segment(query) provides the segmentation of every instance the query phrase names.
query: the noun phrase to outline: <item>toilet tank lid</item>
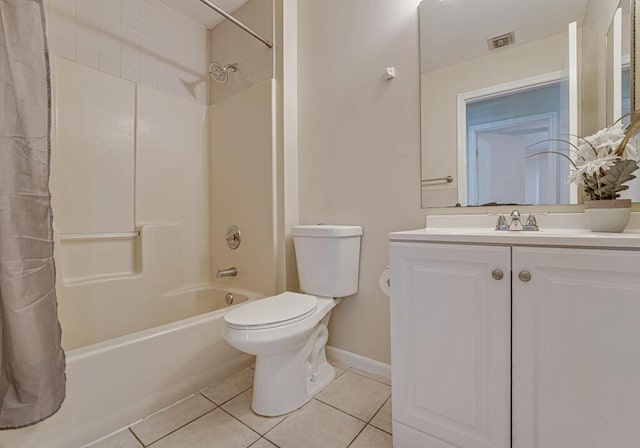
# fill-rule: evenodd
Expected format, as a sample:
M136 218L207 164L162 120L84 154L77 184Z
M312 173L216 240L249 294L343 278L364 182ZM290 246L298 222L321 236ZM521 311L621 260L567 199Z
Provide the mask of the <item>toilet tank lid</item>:
M362 226L338 225L331 225L319 224L317 225L304 225L292 226L291 230L292 236L314 237L325 238L360 236L363 234L363 230Z

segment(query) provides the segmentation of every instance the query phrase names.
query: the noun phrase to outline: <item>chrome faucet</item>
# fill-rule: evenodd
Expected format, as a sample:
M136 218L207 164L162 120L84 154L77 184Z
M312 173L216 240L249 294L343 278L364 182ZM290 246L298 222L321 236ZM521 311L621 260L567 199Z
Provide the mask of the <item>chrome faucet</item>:
M499 214L495 230L500 231L538 231L539 229L535 215L532 213L529 214L524 224L523 224L521 220L521 216L518 210L514 210L511 214L511 221L508 225L507 220L503 214Z
M518 210L514 210L511 214L511 222L509 225L509 230L512 231L519 231L523 230L523 226L521 222L521 216Z
M232 267L230 268L219 270L221 269L217 270L216 278L231 277L236 277L238 272L236 267Z
M523 228L523 230L534 231L538 231L539 229L535 215L532 213L530 213L527 218L527 219Z

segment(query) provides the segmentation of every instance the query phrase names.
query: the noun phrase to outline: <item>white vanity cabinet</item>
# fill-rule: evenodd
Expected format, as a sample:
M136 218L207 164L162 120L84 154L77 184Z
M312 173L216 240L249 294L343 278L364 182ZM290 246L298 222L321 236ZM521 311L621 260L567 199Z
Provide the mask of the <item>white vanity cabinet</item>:
M391 248L392 286L391 306L394 448L476 447L507 448L510 443L510 280L510 249L506 247L492 247L413 243L394 243Z
M640 448L640 251L513 247L512 253L513 273L513 403L513 446L519 448Z
M406 238L391 239L391 303L394 448L640 448L640 250L560 247L509 244L496 245L448 243L440 234L435 242L422 234L417 242ZM559 239L558 246L568 245Z

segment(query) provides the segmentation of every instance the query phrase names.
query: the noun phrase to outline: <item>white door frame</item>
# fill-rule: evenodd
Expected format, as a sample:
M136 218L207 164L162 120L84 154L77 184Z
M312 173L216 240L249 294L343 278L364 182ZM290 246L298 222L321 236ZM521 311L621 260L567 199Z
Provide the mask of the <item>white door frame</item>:
M536 121L545 121L549 134L552 135L557 135L557 128L556 124L558 120L558 112L547 112L538 114L509 119L471 126L469 129L471 136L468 143L470 147L475 147L477 143L477 134L483 132L514 126ZM466 162L469 168L477 167L477 157L473 154ZM478 199L478 189L471 184L472 193L470 198L475 201ZM554 162L550 160L550 165ZM465 157L466 155L468 151L465 151Z
M565 77L563 71L558 71L545 74L505 83L481 89L461 93L457 95L457 139L458 143L457 147L458 175L458 203L463 204L467 204L467 178L466 180L467 167L466 146L467 148L466 115L466 106L469 102L488 99L508 94L515 93L560 82Z

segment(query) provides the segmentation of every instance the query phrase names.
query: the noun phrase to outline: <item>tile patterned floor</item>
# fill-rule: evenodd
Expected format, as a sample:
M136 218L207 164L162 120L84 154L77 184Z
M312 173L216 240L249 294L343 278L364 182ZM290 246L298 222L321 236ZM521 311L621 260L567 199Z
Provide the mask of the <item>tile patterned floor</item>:
M253 413L250 408L252 393L253 369L246 369L141 421L124 430L91 445L86 448L263 448L392 448L391 423L391 389L390 380L336 364L336 379L312 400L301 408L285 416L270 418L259 416Z

